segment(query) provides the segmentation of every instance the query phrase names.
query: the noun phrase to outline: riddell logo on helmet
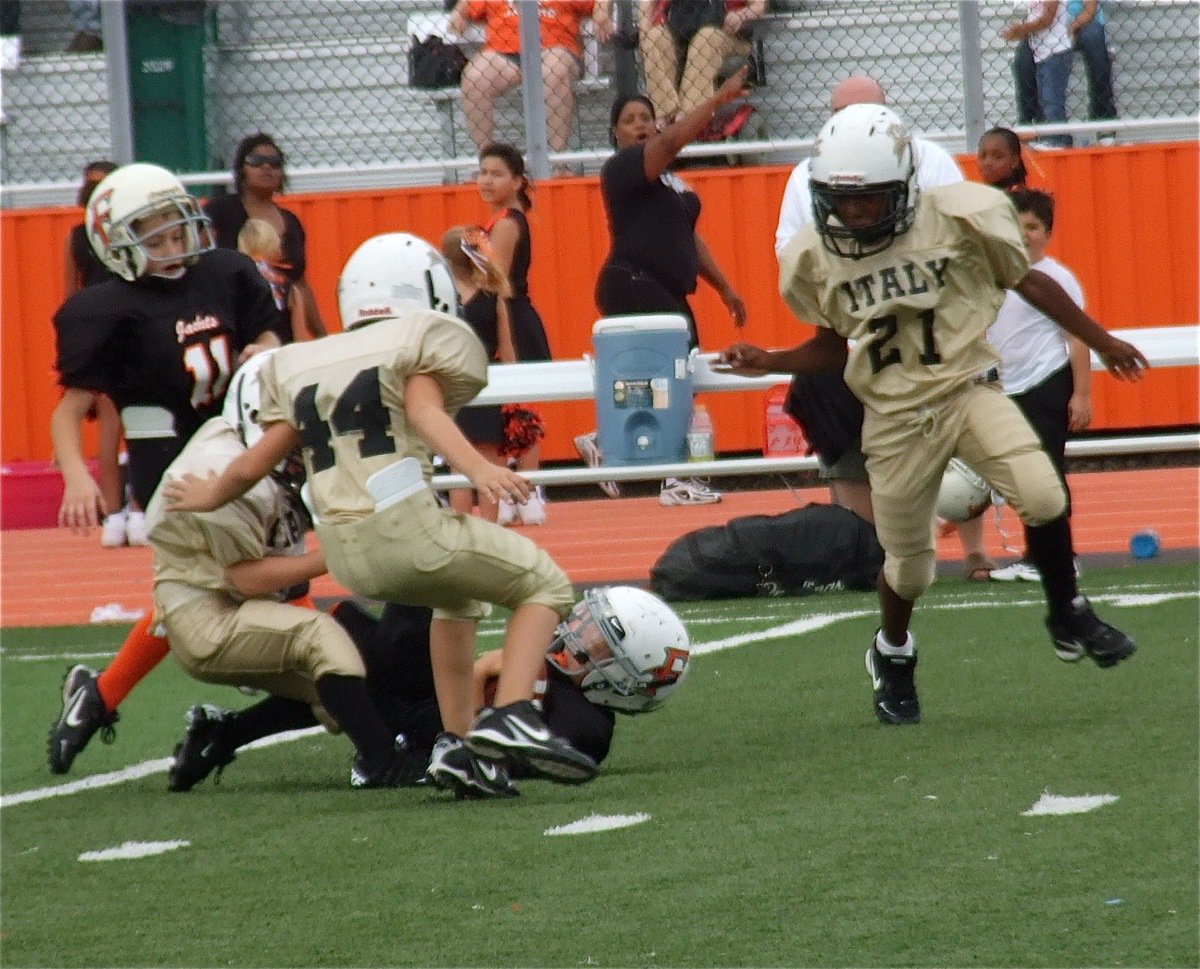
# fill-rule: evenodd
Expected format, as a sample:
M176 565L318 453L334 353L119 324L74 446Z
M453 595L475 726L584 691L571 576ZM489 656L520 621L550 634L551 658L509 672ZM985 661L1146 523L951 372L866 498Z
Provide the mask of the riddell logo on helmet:
M393 311L390 306L381 304L377 306L371 306L361 307L358 311L358 318L363 319L374 318L393 315Z

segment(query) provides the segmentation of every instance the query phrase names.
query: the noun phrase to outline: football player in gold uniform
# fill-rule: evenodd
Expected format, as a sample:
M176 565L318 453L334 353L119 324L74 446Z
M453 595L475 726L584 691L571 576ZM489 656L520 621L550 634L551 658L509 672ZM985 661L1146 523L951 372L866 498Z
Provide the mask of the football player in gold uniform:
M1004 396L996 371L998 357L985 338L1008 288L1014 290L1096 351L1116 378L1137 380L1148 363L1135 347L1110 335L1080 309L1051 278L1030 268L1015 212L1007 194L967 181L920 192L916 183L911 138L902 120L887 107L860 103L837 112L820 131L812 152L811 185L815 218L781 252L780 293L799 318L820 324L816 337L790 350L771 351L736 343L723 353L724 364L743 374L841 369L865 410L863 437L877 531L887 557L878 583L882 625L866 655L877 717L885 723L916 724L921 716L914 679L917 656L909 623L915 601L933 582L936 546L934 509L944 469L956 455L980 473L1013 507L1024 522L1030 554L1041 570L1049 609L1047 624L1059 659L1073 662L1087 655L1104 668L1117 664L1137 648L1128 636L1098 618L1076 585L1064 489L1039 441L1018 408Z
M146 508L149 536L154 555L155 618L162 623L173 654L184 669L197 680L267 690L273 697L257 715L281 730L321 722L348 735L358 751L350 773L353 787L393 787L420 779L426 764L386 727L368 697L365 665L349 634L333 617L308 607L288 603L289 589L326 572L322 552L303 548L308 522L299 498L299 480L286 474L286 463L235 500L213 511L167 514L161 487ZM274 350L251 357L233 376L223 415L204 423L166 470L165 482L185 475L219 474L262 434L252 417L258 408L258 375ZM193 758L199 751L178 749L167 780L171 790L188 790L197 780ZM205 724L197 721L188 733L206 746ZM232 759L232 749L224 760L206 765L206 772Z
M595 776L596 762L550 732L530 698L557 623L575 604L571 582L545 551L526 538L482 519L443 509L429 486L432 452L439 453L489 499L524 501L532 491L529 482L509 469L486 461L461 433L451 417L487 383L487 356L476 334L455 315L457 298L450 271L440 253L425 241L404 233L390 233L367 240L348 260L339 282L339 303L346 332L312 343L291 345L276 353L262 371L261 440L214 479L187 476L164 487L170 508L193 511L215 509L246 492L297 446L303 450L317 533L331 574L358 595L434 608L430 647L438 702L446 732L435 747L429 771L436 783L461 790L456 768L465 748L475 770L495 779L498 795L508 792L502 761L509 757L531 772L564 783L579 783ZM478 624L491 602L511 609L494 709L474 717L471 678Z

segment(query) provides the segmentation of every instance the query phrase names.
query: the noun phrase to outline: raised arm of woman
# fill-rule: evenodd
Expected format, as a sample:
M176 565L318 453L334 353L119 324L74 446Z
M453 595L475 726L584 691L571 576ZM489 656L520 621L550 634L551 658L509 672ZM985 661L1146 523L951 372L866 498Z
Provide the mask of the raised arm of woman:
M662 132L647 141L644 156L644 164L647 181L656 180L676 158L681 150L696 139L707 127L716 111L723 105L736 99L747 95L746 81L749 69L748 65L743 67L724 82L711 97L702 102L692 111L666 127Z

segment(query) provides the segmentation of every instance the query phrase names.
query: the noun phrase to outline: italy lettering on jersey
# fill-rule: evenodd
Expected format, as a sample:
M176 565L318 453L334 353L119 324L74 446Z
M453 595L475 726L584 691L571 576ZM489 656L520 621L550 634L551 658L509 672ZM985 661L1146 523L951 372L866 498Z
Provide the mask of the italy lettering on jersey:
M880 253L856 261L828 252L814 226L807 226L781 253L780 294L799 318L829 328L853 342L846 368L846 382L864 405L880 413L893 413L929 402L970 381L999 360L984 338L1003 300L1004 292L1023 278L1030 269L1015 211L1006 193L980 184L964 182L922 191L913 227Z
M473 330L461 320L441 313L413 309L400 317L385 319L317 341L289 345L276 352L260 372L261 398L259 421L264 425L279 421L289 422L301 434L309 484L317 516L323 523L334 524L358 520L374 512L374 501L364 484L371 475L410 455L420 461L427 481L432 473L429 450L405 418L404 388L410 375L428 374L439 380L446 410L452 414L476 396L487 383L487 354Z

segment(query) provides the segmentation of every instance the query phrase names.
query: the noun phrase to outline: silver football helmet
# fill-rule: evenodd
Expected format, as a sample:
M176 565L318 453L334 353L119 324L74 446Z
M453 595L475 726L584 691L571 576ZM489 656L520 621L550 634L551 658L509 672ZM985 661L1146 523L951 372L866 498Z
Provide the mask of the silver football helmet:
M344 328L348 330L379 319L398 315L403 309L418 308L458 316L458 295L450 268L438 249L419 237L406 233L387 233L367 239L347 260L338 283L339 310Z
M992 503L992 491L990 485L968 465L959 458L951 458L943 476L939 491L936 508L937 515L944 520L955 522L963 522L979 517Z
M577 679L587 698L595 704L626 713L644 713L658 708L678 690L690 669L690 643L682 621L666 603L649 593L631 586L589 589L560 626L548 652L548 661L563 673Z
M912 140L905 124L897 114L888 108L877 104L853 104L834 114L819 132L812 151L810 178L815 224L828 250L840 256L856 259L875 254L889 247L896 237L907 231L914 221L919 194ZM849 196L885 195L886 200L879 218L867 225L851 226L843 224L837 213L837 201Z
M205 252L214 248L209 219L176 176L164 168L153 164L133 163L118 168L97 185L87 204L85 220L86 233L92 249L107 269L131 282L145 275L160 275L176 279ZM170 273L155 273L155 259L145 244L156 236L182 229L184 243L182 255L172 256L171 263L182 262L182 267ZM160 215L168 215L148 230L143 220Z

